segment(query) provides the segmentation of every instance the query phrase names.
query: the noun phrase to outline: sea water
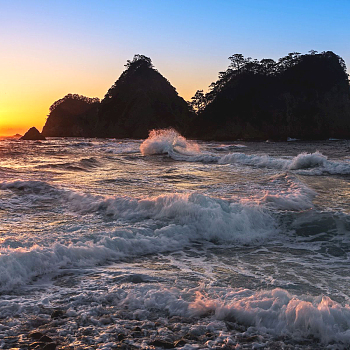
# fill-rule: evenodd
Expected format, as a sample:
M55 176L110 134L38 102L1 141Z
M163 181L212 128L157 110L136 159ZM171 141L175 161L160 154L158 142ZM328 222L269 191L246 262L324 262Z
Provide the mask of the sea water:
M350 343L350 140L333 140L318 142L197 142L187 140L173 130L152 131L148 140L50 138L45 141L0 140L0 348L27 348L33 341L30 334L35 331L48 336L61 348L82 349L160 349L175 346L180 349L349 349Z

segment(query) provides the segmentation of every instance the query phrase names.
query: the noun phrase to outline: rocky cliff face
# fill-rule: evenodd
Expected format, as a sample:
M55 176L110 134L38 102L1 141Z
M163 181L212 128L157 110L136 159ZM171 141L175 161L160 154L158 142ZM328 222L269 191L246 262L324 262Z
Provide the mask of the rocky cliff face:
M147 138L149 131L153 129L172 127L175 128L181 132L185 132L190 118L192 117L187 104L177 93L174 87L156 70L153 67L150 59L144 56L139 55L135 55L134 59L126 64L127 68L107 93L101 103L98 115L98 135L102 137L133 138Z

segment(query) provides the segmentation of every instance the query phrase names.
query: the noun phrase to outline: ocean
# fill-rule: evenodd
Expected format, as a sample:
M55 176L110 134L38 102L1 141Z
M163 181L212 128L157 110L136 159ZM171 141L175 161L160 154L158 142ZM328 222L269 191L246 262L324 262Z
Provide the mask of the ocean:
M45 141L0 140L0 349L14 348L103 349L269 349L350 349L350 140L268 142L208 142L187 140L172 130L152 131L148 140L49 138Z

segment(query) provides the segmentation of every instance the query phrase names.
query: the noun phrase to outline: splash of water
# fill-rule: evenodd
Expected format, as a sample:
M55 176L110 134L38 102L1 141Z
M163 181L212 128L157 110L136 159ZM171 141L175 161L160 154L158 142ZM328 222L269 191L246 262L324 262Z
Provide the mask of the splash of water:
M189 141L184 137L179 134L176 130L172 129L159 129L157 130L151 130L149 133L149 137L141 144L140 149L142 155L165 154L170 155L174 153L178 153L188 155L195 155L200 152L199 145L195 142Z

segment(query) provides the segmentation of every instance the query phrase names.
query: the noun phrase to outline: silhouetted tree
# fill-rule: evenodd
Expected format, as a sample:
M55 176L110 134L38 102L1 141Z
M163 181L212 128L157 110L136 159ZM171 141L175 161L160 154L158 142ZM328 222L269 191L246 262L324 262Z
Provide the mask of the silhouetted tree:
M195 94L191 99L192 100L190 104L193 108L194 110L198 112L204 109L207 104L207 102L204 92L203 94L203 90L197 90Z
M230 55L229 59L231 62L229 68L235 71L236 71L240 72L241 70L247 62L247 61L242 54L235 54L231 56Z
M154 67L150 58L143 55L137 54L135 54L132 61L128 60L127 61L126 65L125 63L125 68L126 66L128 70L129 69L133 67L137 67L143 65L147 66L149 68L154 68Z
M276 63L273 59L263 59L260 61L261 69L262 74L268 75L272 75L275 73Z

